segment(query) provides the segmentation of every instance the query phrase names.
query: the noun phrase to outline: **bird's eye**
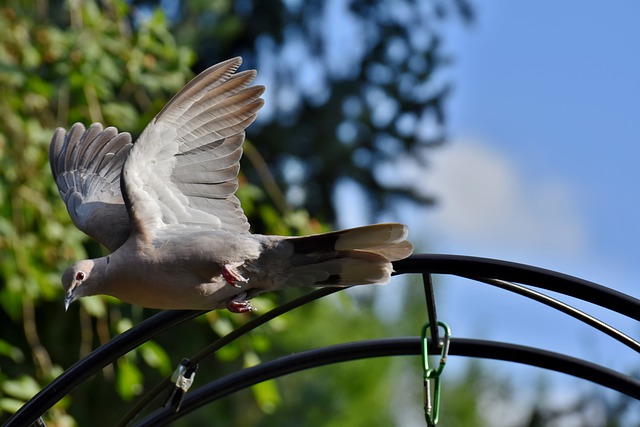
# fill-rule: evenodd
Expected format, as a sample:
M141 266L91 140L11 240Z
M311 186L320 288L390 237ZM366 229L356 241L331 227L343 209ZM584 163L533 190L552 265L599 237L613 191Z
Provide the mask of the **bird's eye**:
M85 273L81 271L78 271L75 277L76 280L81 281L85 279Z

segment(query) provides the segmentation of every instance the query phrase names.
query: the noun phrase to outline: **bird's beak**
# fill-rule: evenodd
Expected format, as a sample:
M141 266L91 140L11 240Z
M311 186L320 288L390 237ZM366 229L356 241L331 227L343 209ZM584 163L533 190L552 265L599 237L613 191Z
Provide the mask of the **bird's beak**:
M78 298L75 294L75 286L72 286L66 294L64 299L65 311L68 311L69 306Z

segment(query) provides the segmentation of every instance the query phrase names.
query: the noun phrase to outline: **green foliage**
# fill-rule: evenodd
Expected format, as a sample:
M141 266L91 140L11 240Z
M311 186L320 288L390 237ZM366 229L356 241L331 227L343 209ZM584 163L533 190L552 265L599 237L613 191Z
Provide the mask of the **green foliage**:
M177 46L167 28L163 13L159 10L134 29L128 24L129 7L125 1L116 0L105 9L90 1L75 5L40 2L40 6L59 8L47 15L32 2L11 2L0 9L0 189L0 303L1 307L0 374L0 415L12 412L79 357L93 348L95 338L104 343L115 331L113 316L109 316L104 300L96 298L83 301L80 315L76 310L64 319L60 297L59 274L69 262L102 251L73 226L59 197L49 170L48 143L56 126L66 126L76 121L100 121L138 132L173 92L179 89L191 74L189 67L194 57L190 50ZM135 378L141 383L142 374L136 364L124 361L118 365L117 383L122 397L131 397ZM165 374L171 370L168 357L161 348L150 343L139 349L145 362ZM66 419L66 402L48 415L59 420Z
M326 366L288 376L279 380L284 399L287 403L280 413L264 418L258 425L296 425L295 420L304 425L351 426L393 425L393 409L390 403L395 387L389 374L392 361L388 357ZM280 354L287 349L301 351L310 348L366 339L377 338L393 335L391 328L380 321L368 304L358 299L352 299L341 293L331 298L316 303L303 312L293 312L286 315L286 321L296 326L281 332L275 351ZM324 322L310 322L308 319L324 319Z

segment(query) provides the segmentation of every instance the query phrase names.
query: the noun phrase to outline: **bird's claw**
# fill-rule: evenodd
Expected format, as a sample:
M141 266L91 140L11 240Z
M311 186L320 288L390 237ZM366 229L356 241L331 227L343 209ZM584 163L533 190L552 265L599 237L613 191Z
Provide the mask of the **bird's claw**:
M226 306L229 311L233 313L245 313L253 311L252 303L248 300L246 300L247 296L246 292L237 295L227 302Z
M239 262L237 263L231 263L222 265L221 272L223 277L227 283L239 289L242 286L238 283L246 283L250 280L241 275L235 268L243 264Z

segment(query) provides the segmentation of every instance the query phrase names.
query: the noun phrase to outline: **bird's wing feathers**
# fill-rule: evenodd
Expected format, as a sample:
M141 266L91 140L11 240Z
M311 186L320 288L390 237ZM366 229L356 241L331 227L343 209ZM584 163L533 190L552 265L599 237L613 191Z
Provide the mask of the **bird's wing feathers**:
M55 132L50 145L50 166L61 196L74 223L78 228L113 251L123 244L130 234L130 222L120 189L120 175L125 160L131 148L131 136L127 133L119 133L116 128L110 127L105 129L98 123L94 123L87 130L81 123L75 123L68 132L62 128L58 128Z
M261 86L247 87L256 76L253 70L233 74L241 63L241 58L235 58L209 68L189 82L150 123L135 143L123 170L123 178L133 226L144 237L152 237L159 228L168 225L186 224L247 233L249 224L234 194L238 186L237 177L246 127L254 121L263 101L260 97L265 89Z

